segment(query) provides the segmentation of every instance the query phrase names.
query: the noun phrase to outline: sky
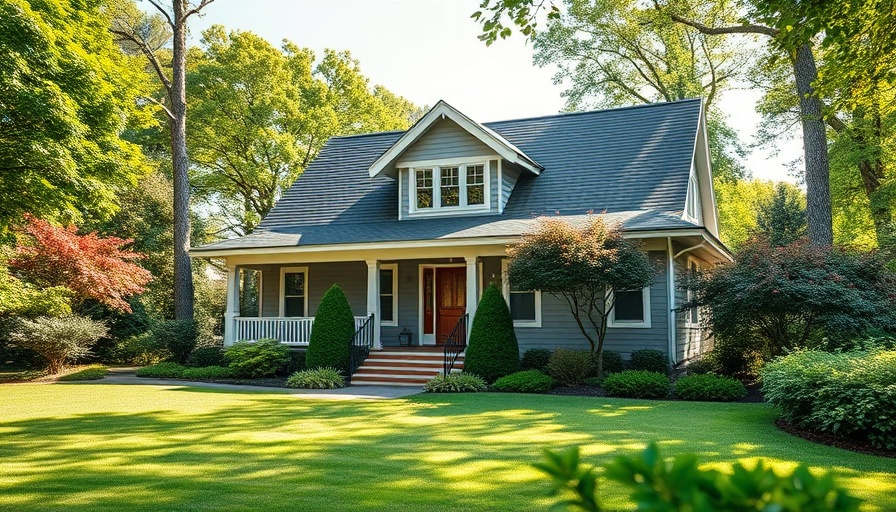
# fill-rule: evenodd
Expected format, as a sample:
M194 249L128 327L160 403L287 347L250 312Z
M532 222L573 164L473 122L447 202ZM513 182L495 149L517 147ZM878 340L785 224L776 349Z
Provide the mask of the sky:
M441 98L478 122L485 122L553 114L563 108L562 85L553 84L554 67L538 68L532 62L532 45L518 35L488 46L477 39L481 28L469 16L478 9L479 0L216 0L205 8L203 16L191 20L191 42L198 44L201 31L213 24L256 33L277 46L285 38L322 56L323 49L348 50L360 63L362 71L373 84L379 84L419 105L433 105ZM767 150L755 149L747 157L745 165L755 178L793 181L786 164L801 156L802 146L798 139L781 144L779 155L773 156ZM756 91L737 90L724 93L718 103L744 142L750 145L760 118L753 108L760 95ZM147 1L140 6L149 9Z

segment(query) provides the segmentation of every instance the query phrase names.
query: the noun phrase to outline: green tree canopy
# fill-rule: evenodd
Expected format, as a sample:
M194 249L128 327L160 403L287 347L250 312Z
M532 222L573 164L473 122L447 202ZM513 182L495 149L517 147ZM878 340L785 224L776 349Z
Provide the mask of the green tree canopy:
M788 245L806 237L807 229L805 197L797 187L780 181L775 187L773 195L769 198L760 201L757 210L757 226L754 234L767 238L770 244L775 247Z

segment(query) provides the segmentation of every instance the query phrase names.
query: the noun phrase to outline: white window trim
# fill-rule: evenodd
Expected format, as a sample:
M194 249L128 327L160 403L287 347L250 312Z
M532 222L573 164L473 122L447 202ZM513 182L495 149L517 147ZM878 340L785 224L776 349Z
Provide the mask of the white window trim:
M238 268L238 277L241 287L242 285L242 279L241 272L245 270L251 270L259 273L258 286L258 319L264 316L263 304L263 300L264 272L257 269L253 269L245 267L240 267L242 268Z
M701 213L701 206L699 184L696 173L693 169L689 176L688 189L686 196L686 202L683 214L683 219L696 223L700 223Z
M449 214L475 214L491 211L491 197L490 162L497 157L485 156L483 157L472 157L463 159L404 162L398 164L399 168L408 168L409 193L408 198L408 217L439 216ZM441 167L458 167L460 203L458 206L441 206ZM467 205L467 191L466 170L467 166L479 166L483 166L483 183L484 205ZM429 208L417 208L417 188L416 171L432 169L433 197L433 206Z
M697 321L692 323L691 319L692 317L691 310L686 311L685 323L686 327L699 327L701 316L700 308L693 308L697 310ZM686 272L688 276L692 269L692 264L696 265L698 273L701 269L700 261L688 255L686 262ZM687 300L691 301L693 297L693 292L689 287L686 292Z
M304 266L305 267L281 267L280 272L280 298L279 317L285 317L285 275L288 273L304 273L304 308L305 318L311 317L308 307L310 291L308 267Z
M607 321L607 328L651 328L650 286L646 286L642 290L643 321L637 321L615 320L615 314L616 310L614 302L614 306L609 315ZM614 301L613 291L611 289L608 293L608 300Z
M542 292L539 290L533 290L534 295L535 305L535 320L514 320L514 327L529 328L538 328L542 327ZM501 281L502 285L502 292L509 309L510 307L510 288L508 267L509 263L507 259L502 259L502 277Z
M381 318L381 326L399 326L398 315L398 263L391 263L389 264L380 264L379 266L380 270L392 270L392 301L393 321L386 321ZM378 297L382 298L383 293L379 293Z

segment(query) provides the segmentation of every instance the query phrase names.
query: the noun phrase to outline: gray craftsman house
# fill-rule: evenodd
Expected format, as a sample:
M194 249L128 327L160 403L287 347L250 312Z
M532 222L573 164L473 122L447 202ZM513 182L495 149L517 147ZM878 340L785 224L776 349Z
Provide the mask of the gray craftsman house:
M516 290L506 277L506 249L536 225L539 216L558 215L575 222L593 212L603 212L608 222L621 222L628 237L638 239L661 271L648 288L618 293L617 304L609 320L605 349L625 354L641 348L664 350L673 364L684 362L706 350L697 311L675 311L688 293L676 286L677 275L731 259L728 250L718 241L718 221L712 183L705 119L701 99L479 124L442 101L407 131L331 138L253 234L192 249L193 257L224 259L229 270L224 344L270 337L295 347L307 345L315 311L324 292L336 283L345 291L360 326L365 325L374 367L378 350L405 345L401 353L438 351L456 331L468 329L483 289L493 282L502 288L511 310L522 352L533 347L588 348L564 302L538 290ZM241 315L241 284L244 273L252 273L258 289L256 316ZM386 381L389 374L402 379L397 352L379 364L390 371L369 372L368 381Z

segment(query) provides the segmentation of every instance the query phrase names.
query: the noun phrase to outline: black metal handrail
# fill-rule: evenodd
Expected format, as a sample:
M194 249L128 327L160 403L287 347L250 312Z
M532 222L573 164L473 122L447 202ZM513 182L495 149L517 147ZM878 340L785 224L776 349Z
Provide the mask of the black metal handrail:
M350 342L350 361L347 381L351 382L351 377L357 370L368 356L374 339L374 321L373 323L374 315L372 312L356 331Z
M461 316L445 343L444 348L444 375L449 375L455 364L459 355L464 351L467 345L467 327L468 313Z

